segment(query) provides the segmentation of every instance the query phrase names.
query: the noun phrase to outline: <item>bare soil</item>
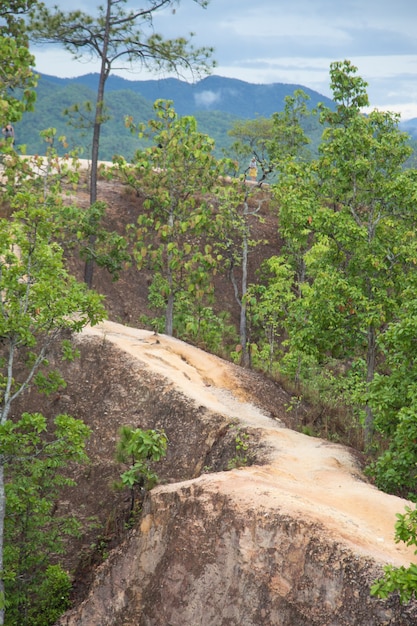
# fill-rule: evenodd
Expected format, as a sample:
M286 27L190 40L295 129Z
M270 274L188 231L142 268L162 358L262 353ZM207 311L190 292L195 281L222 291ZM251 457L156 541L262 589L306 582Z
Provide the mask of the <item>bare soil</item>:
M396 513L403 511L408 501L380 492L364 478L357 461L348 448L297 432L287 427L276 415L277 408L282 418L285 411L285 393L275 393L275 416L268 410L272 396L265 397L264 389L248 389L245 383L248 378L240 376L240 369L181 341L162 335L157 336L150 331L130 328L111 322L105 322L96 327L85 329L84 334L104 338L123 352L138 360L149 371L168 380L176 390L197 405L237 421L244 428L257 433L257 445L264 450L261 463L232 472L221 472L215 478L239 508L239 501L245 506L250 502L266 512L277 507L321 524L328 535L338 542L344 542L355 551L371 557L377 561L405 564L416 560L413 550L393 541L393 531Z
M406 564L416 560L412 550L393 541L395 514L403 511L407 501L380 492L366 480L361 470L363 456L359 451L296 432L304 424L311 423L316 417L306 403L289 412L292 395L276 382L258 373L243 369L184 342L141 328L140 316L150 314L147 298L151 275L148 271L138 272L133 265L124 269L116 282L103 270L95 268L93 288L105 295L109 320L96 327L85 329L78 340L81 348L81 362L67 365L63 375L68 382L67 390L45 401L28 395L19 409L41 410L50 417L64 411L85 420L93 431L88 450L92 459L91 466L78 471L79 488L61 505L81 513L85 521L99 519L100 531L92 529L78 542L74 542L68 565L76 568L74 602L84 597L91 580L94 567L124 536L128 497L110 487L121 472L113 460L119 425L127 423L143 427L164 427L171 442L166 463L158 471L166 484L200 476L204 483L204 472L217 472L211 479L219 482L238 508L240 502L251 501L262 510L283 509L319 523L331 537L382 563ZM107 224L123 234L128 223L135 223L142 208L140 199L116 181L99 180L99 195L108 205ZM277 220L264 204L262 211L264 220L258 224L256 236L267 242L257 247L251 259L250 280L254 279L263 259L280 251ZM250 466L231 472L225 470L233 452L233 437L230 433L230 424L237 424L251 434ZM228 278L220 275L216 282L216 299L219 310L228 310L232 321L237 322L239 313ZM73 272L82 280L83 264L70 256L68 262ZM77 191L76 201L82 206L88 206L88 189ZM198 430L193 430L197 418L202 420Z

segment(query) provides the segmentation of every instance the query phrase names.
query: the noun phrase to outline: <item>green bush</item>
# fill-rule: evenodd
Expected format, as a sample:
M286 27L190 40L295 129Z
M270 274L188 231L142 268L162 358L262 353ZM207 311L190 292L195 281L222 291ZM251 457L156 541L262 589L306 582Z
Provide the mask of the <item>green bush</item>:
M393 593L398 593L401 603L405 604L413 599L417 599L417 564L412 562L408 568L403 566L397 567L390 565L385 566L384 571L384 576L376 581L371 588L371 595L384 599ZM397 514L397 521L395 527L395 542L403 542L408 546L417 545L417 508L414 510L407 506L404 514ZM413 553L417 554L417 550Z

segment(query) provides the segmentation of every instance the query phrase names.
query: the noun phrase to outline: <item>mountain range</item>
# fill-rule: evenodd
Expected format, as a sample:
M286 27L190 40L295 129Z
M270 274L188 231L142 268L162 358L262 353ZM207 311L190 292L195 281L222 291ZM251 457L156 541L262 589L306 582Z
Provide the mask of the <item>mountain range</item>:
M215 140L217 157L231 146L233 139L227 134L237 120L267 117L284 108L286 96L291 95L298 89L302 89L310 98L308 105L312 109L320 102L330 107L334 105L330 99L314 91L297 84L252 84L240 80L211 76L193 84L173 78L156 80L134 81L111 75L107 80L105 100L108 120L102 127L100 146L100 159L110 160L114 154L121 154L129 160L141 144L137 137L132 136L124 124L125 116L131 116L135 122L145 122L154 116L153 103L158 99L172 100L178 116L191 115L196 117L200 131L207 134ZM80 106L81 114L67 113L71 107L87 102L95 102L99 75L93 73L73 78L64 78L43 74L39 78L35 111L26 113L15 129L17 145L25 144L28 153L45 153L45 146L39 135L40 131L52 127L56 129L56 137L65 136L67 148L61 148L56 144L59 154L79 145L87 156L90 151L92 131L92 113Z
M109 119L102 127L100 146L100 159L110 160L114 154L120 154L129 160L139 147L143 147L137 137L131 135L124 122L126 116L131 116L135 122L145 122L154 116L153 103L158 99L172 100L178 116L193 115L197 120L199 130L215 140L217 157L230 147L233 139L227 134L236 121L261 117L269 117L274 113L283 110L286 96L293 95L295 90L302 89L309 96L308 106L311 110L321 103L330 108L335 106L331 99L315 91L298 84L275 83L271 84L254 84L239 80L212 75L192 84L175 78L135 81L112 75L107 79L105 101ZM16 144L25 144L28 153L45 153L45 145L39 135L40 131L51 127L56 128L56 137L65 136L66 148L56 145L59 154L78 146L86 155L90 154L92 131L92 113L81 105L86 102L95 102L99 76L96 72L72 78L64 78L43 74L39 78L35 111L25 114L16 127ZM313 149L318 144L321 132L318 122L313 120L306 131L312 142ZM413 137L417 137L417 119L402 123L402 127ZM67 113L75 104L80 108L78 113Z
M205 111L220 111L241 119L251 119L257 116L269 117L275 112L283 109L285 97L293 94L295 90L301 89L310 97L309 104L310 108L316 107L319 102L323 102L327 106L333 107L332 100L312 90L297 84L274 83L270 84L252 84L240 80L215 76L209 76L195 83L190 83L173 78L139 81L128 80L111 74L106 83L106 94L119 91L128 91L139 95L153 103L156 99L166 99L173 100L176 112L180 115L193 115L198 112ZM87 74L76 78L61 78L45 75L41 76L41 82L47 81L60 87L64 87L72 84L82 85L96 92L98 84L99 74Z

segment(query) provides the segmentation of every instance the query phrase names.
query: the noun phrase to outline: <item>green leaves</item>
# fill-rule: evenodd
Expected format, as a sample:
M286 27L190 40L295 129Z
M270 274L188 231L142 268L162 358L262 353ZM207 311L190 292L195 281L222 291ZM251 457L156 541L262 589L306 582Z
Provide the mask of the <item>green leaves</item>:
M293 269L293 290L298 296L289 307L285 325L288 335L288 349L296 354L315 358L319 364L330 359L361 361L368 363L364 381L367 387L361 396L368 412L365 433L369 444L372 428L372 408L368 401L372 381L379 367L384 368L382 353L383 337L390 324L401 318L406 294L410 295L415 286L415 269L413 259L417 258L414 238L415 226L414 210L411 205L416 189L415 175L404 173L403 166L410 152L405 135L398 130L397 115L375 111L366 116L360 110L368 104L366 84L356 73L356 68L347 61L331 65L331 84L336 104L336 111L322 109L321 121L327 124L316 161L305 163L291 159L285 161L274 191L280 206L279 213L280 233L284 238L284 250ZM357 391L352 390L352 400L359 397Z
M0 422L7 420L11 402L30 384L37 384L42 391L49 393L62 383L55 373L46 371L44 356L46 348L55 340L61 330L79 331L88 323L95 324L104 317L102 298L82 285L65 269L63 250L58 241L73 229L75 212L63 207L60 192L60 174L52 174L39 185L39 176L35 176L24 161L18 159L9 161L6 174L11 183L7 192L13 204L13 219L0 219L0 332L4 342L0 350L1 378L4 382L0 396ZM14 373L15 361L19 363L19 377ZM67 344L66 355L71 355Z
M348 59L341 62L333 62L330 66L331 88L333 93L333 97L338 106L336 113L332 114L327 110L324 115L325 119L333 124L340 122L343 123L348 123L350 119L359 113L361 108L369 105L369 101L367 91L367 84L361 77L357 76L357 68Z
M417 564L411 563L408 568L403 566L399 567L388 565L384 567L384 576L375 581L371 588L371 595L384 599L393 593L398 592L401 603L405 604L414 598L417 598ZM412 545L417 546L417 509L412 509L406 506L404 514L397 514L397 521L395 525L395 538L396 542L403 542L408 546Z
M165 332L171 335L173 331L174 310L178 293L194 290L201 297L211 291L211 273L217 264L210 243L218 231L211 204L220 175L224 173L224 164L216 160L213 154L213 140L198 132L196 120L191 116L178 117L170 101L158 100L154 104L155 115L146 126L130 123L132 131L147 135L154 145L136 153L132 167L118 160L116 167L117 174L140 195L145 198L144 207L146 211L137 218L135 260L139 268L148 267L158 274L156 280L163 279L165 287L161 295L165 303Z
M102 298L79 283L65 268L63 250L58 241L70 230L73 213L63 208L60 185L62 170L54 172L53 158L47 159L45 176L34 172L35 166L46 167L43 161L29 163L10 154L4 174L6 182L4 197L10 200L13 210L10 218L0 220L0 331L2 338L0 349L0 460L7 483L5 488L2 471L0 486L0 513L3 519L6 504L5 534L0 536L0 563L3 558L9 575L6 579L6 596L11 623L28 624L43 623L35 616L39 599L38 592L51 556L62 551L62 534L78 532L78 525L74 519L51 515L61 486L71 486L72 482L59 470L71 462L83 462L87 459L84 448L89 428L67 415L57 416L54 428L47 434L46 419L40 414L24 413L19 420L9 421L13 402L30 386L36 386L41 393L49 394L63 386L64 382L58 372L51 368L45 356L51 345L58 342L62 331L78 332L88 323L95 324L105 316ZM67 340L63 343L64 358L74 358L74 353Z
M39 413L29 413L25 412L17 422L8 421L0 426L0 453L7 458L7 464L12 463L15 458L21 463L32 462L33 472L37 474L35 457L47 459L47 463L51 462L57 467L65 467L70 460L86 461L86 456L84 451L85 443L90 434L89 428L81 421L77 420L66 414L58 415L54 421L54 439L48 442L43 440L42 436L47 430L47 423L45 417ZM42 473L43 461L38 465ZM15 471L11 464L9 470Z
M137 510L143 500L142 491L150 489L158 483L158 477L153 468L153 464L165 457L168 443L168 439L163 431L149 429L145 430L128 426L121 426L119 433L120 437L116 449L116 460L128 467L122 472L120 484L114 486L128 488L130 492L130 508L127 522L131 523Z
M115 61L126 66L137 63L153 70L178 71L181 67L198 73L208 73L213 64L210 60L212 49L207 47L195 48L189 38L164 39L161 35L153 32L151 27L153 14L159 10L172 5L172 0L166 0L157 3L151 2L147 8L128 9L118 0L109 0L105 6L99 6L97 15L91 15L78 10L65 12L55 7L51 10L44 5L36 5L31 14L30 29L32 38L41 43L57 43L61 45L77 58L93 55L103 59L108 74ZM108 31L108 42L104 43L104 31ZM206 2L199 1L200 6L205 6Z
M70 212L67 208L64 225L69 237L74 236L74 241L66 241L66 247L78 247L81 258L88 262L92 261L109 272L114 280L118 280L121 270L132 260L127 250L127 239L114 231L107 230L102 224L106 213L107 205L103 202L97 201L84 210L74 209Z
M116 460L124 464L128 464L130 467L121 474L121 481L124 486L132 490L136 485L143 486L148 490L157 483L158 478L152 467L152 462L160 461L166 454L168 440L164 432L150 429L146 430L138 428L134 429L129 426L122 426L119 432L120 439L117 445L116 454ZM132 491L132 511L134 506L134 494Z
M52 566L50 560L64 551L64 535L73 536L79 534L80 526L76 519L56 511L56 502L63 486L69 487L75 483L66 476L65 469L71 462L86 462L85 446L90 430L84 423L67 415L57 416L52 427L48 427L46 419L39 413L24 413L17 422L8 421L0 427L0 454L8 480L6 487L7 505L7 515L5 519L5 540L4 559L7 608L7 624L50 626L67 606L71 581L58 564Z
M38 80L32 70L34 64L34 58L29 52L24 20L17 20L13 14L13 7L9 12L8 5L16 6L18 2L10 2L6 0L0 11L4 11L5 22L0 29L0 55L2 70L2 79L0 83L0 124L2 128L6 123L18 121L24 112L32 109L36 96L34 89ZM0 143L0 152L13 150L6 146L3 139Z

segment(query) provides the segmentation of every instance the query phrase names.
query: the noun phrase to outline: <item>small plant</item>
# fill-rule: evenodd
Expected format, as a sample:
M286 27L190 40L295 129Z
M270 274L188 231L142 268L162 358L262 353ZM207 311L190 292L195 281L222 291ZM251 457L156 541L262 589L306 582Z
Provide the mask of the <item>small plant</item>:
M104 561L108 558L109 554L108 543L109 545L109 540L104 537L99 537L96 542L90 543L90 550L98 555L99 555L100 559Z
M308 436L313 437L315 436L314 430L311 426L307 425L303 425L301 428L300 432Z
M297 416L298 410L302 402L302 397L300 396L292 396L289 403L284 404L286 412L288 412L295 411L295 412Z
M131 498L130 501L129 520L131 520L136 509L139 495L155 486L158 481L158 477L151 467L152 462L160 461L164 456L165 458L168 440L164 432L150 429L146 430L139 428L134 429L130 426L122 426L119 432L120 437L116 450L116 460L129 467L121 475L121 482L116 486L123 487L127 487L130 491Z
M232 459L230 459L227 466L229 470L245 466L248 464L248 457L247 453L249 448L249 434L244 432L239 428L237 428L237 433L235 437L235 454Z
M70 594L72 586L70 576L62 568L59 564L54 565L49 565L46 571L38 590L39 596L39 603L36 608L31 615L29 611L30 622L32 626L49 626L55 623L58 618L70 607Z
M384 576L374 582L371 588L371 595L380 598L385 599L391 594L397 592L399 593L400 602L403 604L407 603L413 599L417 599L417 564L411 563L409 567L396 567L387 564L384 568ZM405 514L397 514L397 521L395 525L395 542L403 542L408 546L412 545L417 546L417 508L413 509L409 507L405 507Z
M185 341L201 348L211 353L219 355L224 354L228 346L235 345L237 341L236 331L230 321L230 317L228 313L224 312L216 314L210 305L205 305L188 294L182 292L177 299L177 304L174 313L174 321L175 335Z

